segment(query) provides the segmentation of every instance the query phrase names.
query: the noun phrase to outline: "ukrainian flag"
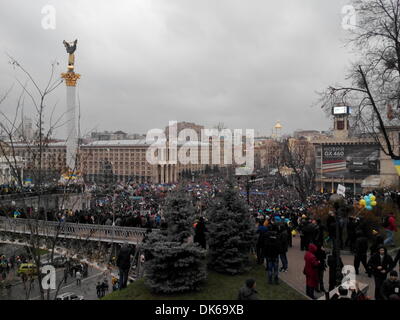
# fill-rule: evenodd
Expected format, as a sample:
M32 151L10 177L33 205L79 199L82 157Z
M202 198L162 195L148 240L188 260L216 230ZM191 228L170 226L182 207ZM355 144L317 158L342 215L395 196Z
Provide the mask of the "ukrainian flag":
M400 176L400 160L393 160L394 165L399 176Z

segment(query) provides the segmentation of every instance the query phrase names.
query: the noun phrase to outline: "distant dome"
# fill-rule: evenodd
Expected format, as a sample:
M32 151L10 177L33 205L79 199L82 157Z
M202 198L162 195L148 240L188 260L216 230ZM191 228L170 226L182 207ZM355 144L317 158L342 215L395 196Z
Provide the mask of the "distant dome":
M278 120L276 124L274 127L276 129L282 129L282 126Z

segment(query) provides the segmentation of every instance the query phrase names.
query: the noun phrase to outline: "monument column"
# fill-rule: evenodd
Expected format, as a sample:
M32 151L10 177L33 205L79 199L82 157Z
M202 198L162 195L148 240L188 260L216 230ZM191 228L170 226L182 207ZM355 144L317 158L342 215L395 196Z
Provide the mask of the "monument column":
M76 160L78 145L78 137L76 123L76 84L81 75L74 72L74 53L76 49L77 39L73 43L63 42L69 55L68 65L66 73L62 73L61 76L65 81L67 90L67 96L66 100L67 104L66 116L67 124L66 163L67 168L71 171L76 171Z

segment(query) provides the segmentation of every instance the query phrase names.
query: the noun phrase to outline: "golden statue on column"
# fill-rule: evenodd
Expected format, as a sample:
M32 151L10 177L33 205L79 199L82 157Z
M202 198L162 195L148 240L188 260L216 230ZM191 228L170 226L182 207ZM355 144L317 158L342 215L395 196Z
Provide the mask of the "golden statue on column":
M60 179L60 183L64 184L69 183L77 183L82 184L83 180L78 168L79 165L77 160L78 152L78 135L76 123L76 83L79 78L80 80L80 74L74 73L74 66L75 58L74 53L77 47L77 40L70 42L64 40L63 43L68 54L69 54L67 72L60 75L65 81L67 88L66 105L67 109L65 115L67 122L66 158L66 168Z
M66 73L62 73L62 78L66 80L66 85L69 86L76 86L76 82L80 77L80 75L75 73L74 70L74 65L75 59L74 52L76 51L77 45L77 40L78 42L77 38L76 40L72 42L68 42L64 40L63 43L69 56L68 61L68 68L67 66L68 72Z
M63 43L66 49L68 54L69 54L68 67L69 70L73 71L74 67L74 60L75 58L74 53L77 47L77 40L78 42L77 38L74 42L68 42L64 40Z

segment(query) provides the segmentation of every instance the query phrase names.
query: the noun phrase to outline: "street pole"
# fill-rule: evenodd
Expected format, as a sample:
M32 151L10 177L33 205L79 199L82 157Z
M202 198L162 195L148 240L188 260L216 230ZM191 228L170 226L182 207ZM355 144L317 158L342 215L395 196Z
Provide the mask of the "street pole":
M335 210L336 218L336 235L334 243L334 254L336 258L336 262L335 281L337 287L341 284L342 274L340 251L340 224L341 212L344 205L344 199L341 195L337 194L333 194L330 198L330 202L332 203Z
M247 202L249 206L250 204L250 179L248 175L247 180L246 188L247 194Z
M321 144L321 165L320 163L321 171L321 193L325 192L324 191L323 175L323 149Z

